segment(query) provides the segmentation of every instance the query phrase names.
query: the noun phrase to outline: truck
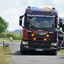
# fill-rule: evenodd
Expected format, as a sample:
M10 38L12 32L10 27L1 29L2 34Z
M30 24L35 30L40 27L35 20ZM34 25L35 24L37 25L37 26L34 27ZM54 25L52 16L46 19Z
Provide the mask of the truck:
M60 47L61 42L64 40L63 38L64 34L59 30L61 27L63 32L64 32L63 27L63 21L62 23L63 19L61 17L59 20L59 24L58 27L59 25L58 31L58 46Z
M42 51L50 52L52 54L57 55L58 45L58 30L57 32L58 24L58 14L55 8L53 7L34 7L28 6L25 11L25 14L21 16L20 15L19 25L22 26L23 30L22 39L20 47L20 51L22 54L32 51L34 51L41 52L39 51L44 52Z

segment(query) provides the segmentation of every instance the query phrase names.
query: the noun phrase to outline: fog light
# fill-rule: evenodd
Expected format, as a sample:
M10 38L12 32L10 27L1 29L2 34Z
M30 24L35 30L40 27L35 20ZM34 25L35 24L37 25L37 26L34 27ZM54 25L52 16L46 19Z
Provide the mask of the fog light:
M45 39L44 37L44 41L47 41L46 37Z
M36 40L36 38L33 38L33 40Z
M34 36L34 34L31 34L31 36Z
M47 37L51 36L47 34L46 37Z

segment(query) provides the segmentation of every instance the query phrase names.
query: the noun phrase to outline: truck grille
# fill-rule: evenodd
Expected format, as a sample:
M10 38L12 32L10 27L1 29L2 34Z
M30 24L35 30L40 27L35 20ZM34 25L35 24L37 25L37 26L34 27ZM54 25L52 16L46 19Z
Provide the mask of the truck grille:
M33 41L29 41L29 47L32 48L50 48L51 43L47 42L43 42Z
M46 37L46 34L42 35L36 34L33 36L30 35L33 33L27 33L29 34L28 37L29 41L28 39L29 45L29 47L32 48L50 48L52 42L56 42L57 40L56 41L56 36L54 34L50 34L49 33L50 37ZM44 38L48 39L46 40L48 41L44 41ZM33 38L36 38L36 40L33 40ZM51 35L52 35L52 36L51 37ZM53 39L53 37L54 37L54 38Z
M59 40L63 40L63 37L58 37Z

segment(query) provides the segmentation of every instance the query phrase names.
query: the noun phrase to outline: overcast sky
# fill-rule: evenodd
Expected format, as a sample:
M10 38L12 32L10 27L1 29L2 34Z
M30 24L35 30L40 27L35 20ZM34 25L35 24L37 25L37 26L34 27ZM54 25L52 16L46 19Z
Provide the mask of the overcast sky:
M0 16L5 19L5 22L6 20L9 24L8 30L11 31L18 29L22 29L21 28L19 25L19 16L24 14L25 10L27 7L28 6L48 6L55 7L58 12L58 13L60 17L64 17L64 0L0 0Z

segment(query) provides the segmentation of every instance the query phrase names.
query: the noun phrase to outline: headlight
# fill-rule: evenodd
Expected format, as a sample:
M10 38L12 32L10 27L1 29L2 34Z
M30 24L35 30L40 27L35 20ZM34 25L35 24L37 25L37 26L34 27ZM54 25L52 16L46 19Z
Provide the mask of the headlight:
M28 42L27 41L23 41L22 44L28 45Z
M57 46L57 43L51 43L51 46Z
M50 37L49 33L48 35L47 33L46 37Z
M52 32L48 32L50 33L54 33L53 30Z

